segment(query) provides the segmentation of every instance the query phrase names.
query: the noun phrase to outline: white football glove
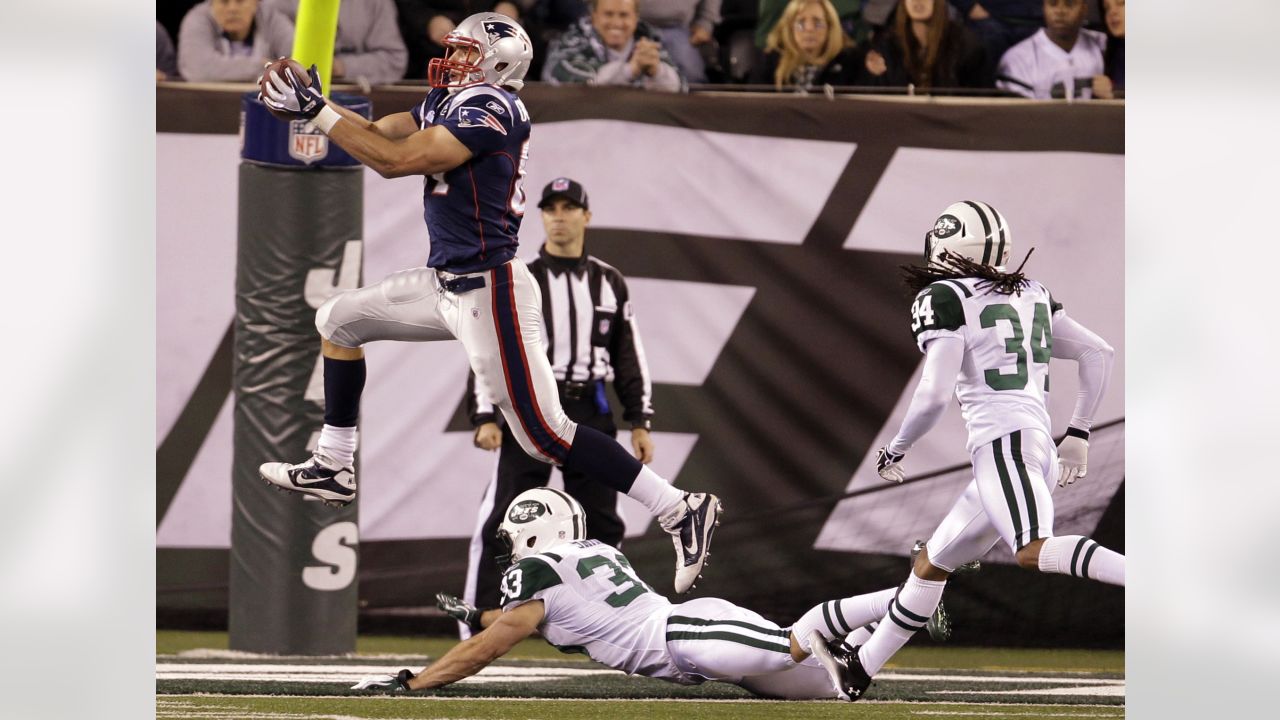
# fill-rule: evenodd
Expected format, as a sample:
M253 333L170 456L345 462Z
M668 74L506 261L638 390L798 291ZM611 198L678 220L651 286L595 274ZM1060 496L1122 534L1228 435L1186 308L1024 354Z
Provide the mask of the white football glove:
M888 450L888 445L877 450L877 471L884 480L895 483L902 483L905 478L905 471L900 463L906 455L902 453L894 453Z
M1087 473L1088 440L1072 435L1067 435L1058 446L1059 470L1058 487L1064 487L1072 483L1078 478L1084 478Z
M272 69L268 74L268 80L261 95L262 102L277 111L284 112L302 118L313 119L326 104L315 65L308 70L311 86L303 86L299 78L294 75L292 69L286 69L284 77Z

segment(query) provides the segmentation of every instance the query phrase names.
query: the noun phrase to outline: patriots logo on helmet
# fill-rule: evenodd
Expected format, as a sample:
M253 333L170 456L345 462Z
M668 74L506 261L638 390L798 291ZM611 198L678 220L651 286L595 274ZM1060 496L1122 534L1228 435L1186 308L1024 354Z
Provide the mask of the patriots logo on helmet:
M934 235L939 238L947 238L959 232L961 225L959 220L955 217L948 214L944 214L937 219L933 231Z
M546 506L540 502L532 500L526 500L512 506L508 514L508 519L514 523L527 523L543 515L547 510Z
M489 21L484 23L483 27L488 36L490 44L494 44L503 37L514 37L518 38L519 34L515 27L508 23L500 21Z
M497 131L503 135L507 135L507 130L492 114L482 108L472 107L462 107L458 113L458 128L477 128L482 127Z

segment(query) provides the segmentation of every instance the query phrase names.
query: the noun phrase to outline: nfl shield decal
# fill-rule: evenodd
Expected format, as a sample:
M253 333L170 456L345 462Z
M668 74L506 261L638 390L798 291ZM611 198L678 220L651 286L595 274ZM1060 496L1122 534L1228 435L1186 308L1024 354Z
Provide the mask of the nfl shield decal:
M288 151L290 156L299 161L308 164L321 160L328 154L329 146L329 139L308 120L291 120L289 126Z

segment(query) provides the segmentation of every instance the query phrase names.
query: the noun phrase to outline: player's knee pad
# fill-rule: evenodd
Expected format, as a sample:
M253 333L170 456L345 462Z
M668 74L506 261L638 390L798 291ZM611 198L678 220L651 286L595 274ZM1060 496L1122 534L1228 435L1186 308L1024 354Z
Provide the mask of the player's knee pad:
M357 319L350 310L352 304L350 299L351 291L337 293L331 297L318 308L315 318L315 324L321 338L339 346L349 348L359 348L364 342L347 330L353 320Z

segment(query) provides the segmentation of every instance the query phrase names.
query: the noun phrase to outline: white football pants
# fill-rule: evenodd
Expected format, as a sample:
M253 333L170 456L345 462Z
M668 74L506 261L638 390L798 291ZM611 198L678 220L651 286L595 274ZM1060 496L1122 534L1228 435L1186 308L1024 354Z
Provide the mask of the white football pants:
M1053 537L1054 506L1051 495L1055 482L1057 461L1056 448L1050 436L1041 430L1026 429L1016 431L975 449L971 457L975 476L927 542L928 561L939 568L950 571L963 564L982 557L1002 538L1014 553L1033 540Z
M458 276L422 266L393 273L377 284L336 294L317 310L316 324L322 337L342 347L357 347L376 340L421 342L458 339L465 348L479 387L486 388L522 448L531 456L559 466L567 458L577 427L563 412L555 379L542 341L542 298L539 286L522 260L515 259L495 269ZM447 291L441 282L483 282L483 286L457 292Z
M666 636L668 652L678 668L687 674L738 685L760 696L787 699L816 699L836 697L836 692L828 673L812 655L798 665L790 656L790 632L756 613L719 598L699 598L674 606L667 620Z

